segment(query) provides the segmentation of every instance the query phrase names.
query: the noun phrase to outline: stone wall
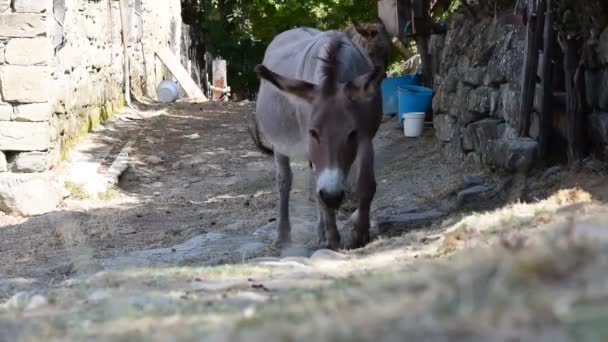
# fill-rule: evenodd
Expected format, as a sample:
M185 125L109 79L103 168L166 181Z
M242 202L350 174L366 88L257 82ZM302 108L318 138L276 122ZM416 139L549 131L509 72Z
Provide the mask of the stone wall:
M460 160L472 165L487 165L515 172L525 172L532 166L537 154L537 143L531 138L517 138L513 125L514 116L519 106L525 36L524 27L502 24L500 19L486 18L476 22L458 12L451 18L448 32L444 35L433 35L431 43L431 51L435 70L433 107L436 136L442 143L445 157L454 160ZM532 136L538 132L538 122L532 122Z
M64 152L71 147L79 136L95 128L124 104L123 87L124 80L123 67L124 56L121 35L121 21L118 0L0 0L0 209L26 215L37 214L55 207L59 199L48 181L49 171L59 163ZM182 33L181 6L180 0L129 0L128 16L129 56L131 63L132 90L135 95L155 97L155 87L170 75L154 53L159 47L169 46L176 55L180 55ZM32 205L24 205L28 198L37 197L31 192L47 194L48 199L41 199Z

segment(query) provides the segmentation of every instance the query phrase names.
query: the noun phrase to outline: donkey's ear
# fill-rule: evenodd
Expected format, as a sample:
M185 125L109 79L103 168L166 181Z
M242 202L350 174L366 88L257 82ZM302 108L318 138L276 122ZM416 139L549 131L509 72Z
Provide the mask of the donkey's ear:
M307 102L312 102L316 93L317 89L316 85L304 81L291 79L280 75L270 70L261 64L256 66L254 70L260 79L268 81L278 88L283 93L291 97L294 97Z
M382 81L386 74L383 68L376 66L373 71L364 75L360 76L346 84L346 90L349 97L354 101L367 101L371 99L378 94L378 90Z

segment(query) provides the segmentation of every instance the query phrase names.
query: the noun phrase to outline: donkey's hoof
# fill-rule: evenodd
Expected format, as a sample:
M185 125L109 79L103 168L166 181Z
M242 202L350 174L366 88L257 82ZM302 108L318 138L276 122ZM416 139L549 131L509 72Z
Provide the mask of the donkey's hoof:
M340 241L339 239L335 239L331 240L331 239L324 244L326 249L332 250L335 251L339 249L340 247Z
M275 247L281 249L290 245L291 245L292 241L290 237L279 237L275 242Z
M370 241L371 240L369 236L354 236L349 246L347 247L350 249L356 249L361 248L366 246Z

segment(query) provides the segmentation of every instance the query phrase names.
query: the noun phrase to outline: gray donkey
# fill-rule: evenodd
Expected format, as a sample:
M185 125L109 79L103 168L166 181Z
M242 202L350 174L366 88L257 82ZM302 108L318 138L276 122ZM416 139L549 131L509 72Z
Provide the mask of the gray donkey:
M291 160L310 161L313 169L319 213L318 232L320 244L332 249L340 248L340 237L336 223L336 211L342 203L345 195L346 183L351 167L355 162L356 194L359 201L350 248L359 248L369 242L370 208L376 189L374 170L374 154L372 141L380 125L382 112L381 107L380 83L384 76L384 70L380 67L374 67L364 52L341 31L322 32L309 28L297 28L282 33L276 36L267 48L262 65L256 66L256 72L261 80L256 107L256 119L262 134L273 147L277 170L277 181L279 193L278 247L290 243L289 198L292 182Z

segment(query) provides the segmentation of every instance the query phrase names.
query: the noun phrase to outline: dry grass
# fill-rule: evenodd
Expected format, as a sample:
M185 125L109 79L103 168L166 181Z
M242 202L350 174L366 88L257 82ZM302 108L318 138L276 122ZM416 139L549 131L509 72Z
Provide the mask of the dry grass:
M608 232L608 206L593 202L588 193L574 189L559 192L544 201L532 204L515 204L493 212L472 215L452 224L444 233L422 245L419 239L398 238L379 242L360 253L337 259L303 260L298 259L228 266L129 270L122 272L104 272L61 284L45 294L46 304L28 309L28 300L12 300L0 306L0 331L11 340L21 336L24 340L118 340L141 341L191 340L230 341L369 341L373 340L390 341L595 341L608 339L605 323L608 318ZM67 231L63 237L82 245L75 235Z

